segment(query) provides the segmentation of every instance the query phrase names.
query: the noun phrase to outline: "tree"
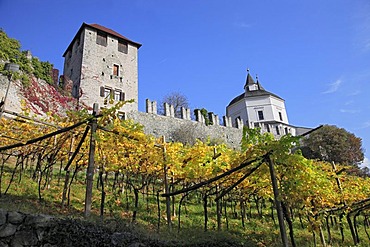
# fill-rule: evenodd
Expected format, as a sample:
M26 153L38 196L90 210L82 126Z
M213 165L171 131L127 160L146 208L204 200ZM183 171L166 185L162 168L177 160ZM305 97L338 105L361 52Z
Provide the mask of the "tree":
M4 31L0 29L0 59L2 59L8 61L11 59L16 59L21 54L20 51L20 43L16 39L10 38L7 35Z
M193 146L196 142L198 140L205 142L207 138L205 134L191 122L187 123L183 123L180 127L176 129L171 133L171 137L172 141L177 142L179 142L185 145L188 145Z
M307 138L303 140L303 146L302 150L303 154L306 158L317 159L324 161L339 163L345 165L349 165L356 166L363 161L364 157L364 151L362 147L362 140L358 137L342 128L337 127L332 125L324 125L323 127L317 130L310 134Z
M179 92L173 92L164 96L160 103L158 110L159 108L159 113L164 114L164 109L163 104L166 103L167 103L173 106L174 108L175 117L181 118L181 107L188 108L189 108L189 104L188 100L186 96Z
M203 117L204 118L204 122L206 126L211 125L211 120L209 118L208 111L204 108L200 108L202 109L195 109L194 111L194 115L196 115L196 111L200 111L200 113Z

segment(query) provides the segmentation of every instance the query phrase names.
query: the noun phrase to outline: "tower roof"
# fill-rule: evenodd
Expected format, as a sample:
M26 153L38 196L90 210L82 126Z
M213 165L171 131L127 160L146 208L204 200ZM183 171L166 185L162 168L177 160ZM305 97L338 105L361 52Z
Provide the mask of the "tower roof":
M248 98L264 96L272 96L284 101L285 100L275 94L272 93L265 90L262 86L258 80L258 76L257 78L257 82L254 81L248 70L245 86L244 85L245 92L236 97L230 102L228 106L229 106L239 101L244 99L247 100ZM249 90L249 86L253 86L251 85L256 85L258 89L254 90Z
M251 85L256 84L249 72L248 70L248 72L245 85L244 88L245 88Z
M82 31L85 27L89 27L94 29L108 34L119 39L124 40L137 47L138 48L140 48L142 45L139 43L133 41L118 33L111 29L105 27L98 24L91 24L83 23L71 42L66 50L63 55L63 57L65 56L68 50L70 50L75 40L80 35Z

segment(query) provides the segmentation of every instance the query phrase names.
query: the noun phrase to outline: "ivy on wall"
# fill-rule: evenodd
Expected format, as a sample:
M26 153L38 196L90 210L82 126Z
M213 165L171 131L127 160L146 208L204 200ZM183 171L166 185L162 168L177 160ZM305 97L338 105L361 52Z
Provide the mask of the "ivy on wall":
M4 31L0 29L0 73L7 75L8 71L4 71L4 63L8 62L17 63L20 67L20 72L14 73L13 75L15 79L21 80L24 86L28 87L30 84L30 77L33 76L40 79L44 80L50 84L53 82L51 74L53 67L52 63L40 61L38 58L33 57L31 59L27 57L27 51L21 51L20 47L21 47L20 43L18 40L8 37Z

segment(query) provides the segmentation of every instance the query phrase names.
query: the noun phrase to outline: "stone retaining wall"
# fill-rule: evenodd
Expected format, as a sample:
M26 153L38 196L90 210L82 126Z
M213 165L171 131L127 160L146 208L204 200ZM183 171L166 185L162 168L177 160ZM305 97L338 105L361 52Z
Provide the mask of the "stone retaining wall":
M6 211L0 208L0 247L12 247L35 246L49 247L66 246L127 246L131 247L138 246L151 246L138 239L134 234L127 232L114 232L105 227L93 224L88 222L69 219L62 219L46 215L34 215L17 212Z

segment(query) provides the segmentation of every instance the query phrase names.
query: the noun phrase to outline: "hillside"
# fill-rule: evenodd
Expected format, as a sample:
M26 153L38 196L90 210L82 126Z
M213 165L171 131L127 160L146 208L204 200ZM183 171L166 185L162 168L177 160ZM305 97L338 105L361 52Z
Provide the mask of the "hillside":
M47 114L65 115L66 110L74 110L79 106L77 100L70 96L70 90L72 82L65 82L63 88L58 86L58 78L53 78L56 70L53 69L53 65L48 62L40 61L37 57L33 57L30 51L21 51L20 46L20 42L13 38L9 38L5 32L0 29L0 98L4 99L7 90L9 87L9 92L6 99L5 108L8 111L19 113L23 112L32 115L44 116ZM4 66L8 63L16 63L19 67L19 71L10 73Z

